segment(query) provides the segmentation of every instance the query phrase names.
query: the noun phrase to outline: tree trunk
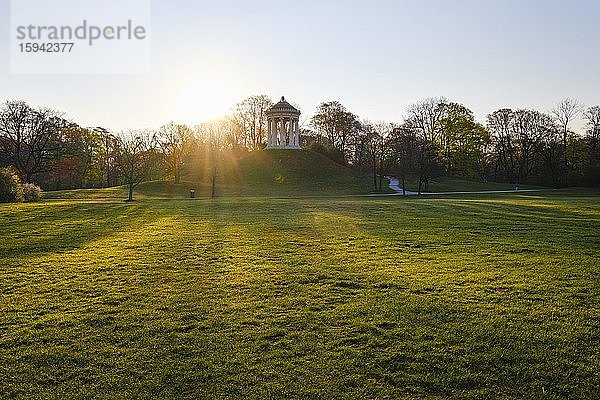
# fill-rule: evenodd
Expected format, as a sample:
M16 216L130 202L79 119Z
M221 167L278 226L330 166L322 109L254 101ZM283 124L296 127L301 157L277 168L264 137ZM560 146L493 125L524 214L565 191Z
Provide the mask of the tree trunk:
M404 174L402 177L402 184L403 196L406 197L405 180Z
M216 183L216 176L214 173L211 177L211 198L215 198L216 194L216 187L215 189Z
M448 175L450 176L452 175L451 170L451 162L450 147L448 141L446 144L446 153L447 161Z
M377 176L376 163L377 162L373 161L373 169L372 167L373 173L373 181L375 190L377 190Z
M569 172L568 157L567 153L568 141L568 135L567 130L566 128L563 134L563 146L564 156L563 163L564 161L565 181L565 186L568 187L569 185Z
M133 190L134 186L133 183L130 183L129 186L128 197L128 201L133 201Z

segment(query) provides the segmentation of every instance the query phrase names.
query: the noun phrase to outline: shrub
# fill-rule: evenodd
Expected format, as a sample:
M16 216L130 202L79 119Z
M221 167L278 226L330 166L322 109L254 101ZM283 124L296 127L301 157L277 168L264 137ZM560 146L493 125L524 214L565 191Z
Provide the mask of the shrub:
M23 201L23 189L20 184L20 180L18 176L12 168L7 167L5 168L0 168L0 203L13 202L18 202Z
M34 184L28 183L21 185L23 193L24 201L27 202L35 202L40 200L41 198L42 189L38 186Z

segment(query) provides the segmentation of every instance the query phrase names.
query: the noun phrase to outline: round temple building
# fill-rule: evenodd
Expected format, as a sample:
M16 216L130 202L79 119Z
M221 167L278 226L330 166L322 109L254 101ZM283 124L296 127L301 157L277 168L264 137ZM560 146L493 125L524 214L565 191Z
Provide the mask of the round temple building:
M283 96L280 101L274 105L266 112L268 124L267 145L266 149L300 149L300 134L299 121L300 111L287 102Z

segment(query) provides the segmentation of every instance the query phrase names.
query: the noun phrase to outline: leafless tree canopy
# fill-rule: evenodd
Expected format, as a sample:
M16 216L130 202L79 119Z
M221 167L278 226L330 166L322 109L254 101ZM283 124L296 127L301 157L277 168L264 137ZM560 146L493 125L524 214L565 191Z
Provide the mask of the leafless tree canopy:
M448 102L446 98L442 97L436 98L429 98L409 106L408 111L409 116L408 121L413 128L418 129L425 139L435 143L442 144L442 136L443 130L442 121L446 114L446 110Z
M192 138L192 131L187 125L170 122L159 129L157 136L157 143L162 151L165 163L167 173L173 177L175 183L179 184L181 180L181 174L186 154L190 151L190 145Z
M24 102L20 101L6 102L0 111L0 148L4 156L17 171L25 182L30 182L34 174L47 171L54 154L58 149L58 139L61 135L61 130L68 128L71 124L62 118L61 114L53 110L46 108L33 109Z
M233 117L240 132L245 145L249 147L253 150L257 150L261 148L266 137L267 125L266 113L273 104L272 100L267 95L255 95L247 98L236 105Z
M600 135L600 106L594 106L586 109L584 113L584 117L588 123L588 131L592 136L596 136Z
M149 130L133 130L131 131L123 132L118 136L119 148L119 162L125 183L128 185L129 191L128 201L133 201L133 189L140 183L144 181L153 165L157 160L155 151L157 142L155 133Z
M569 128L569 124L582 112L583 106L577 100L568 98L561 101L551 112L554 117L565 135Z
M513 111L509 109L502 109L488 115L488 129L492 135L497 161L497 165L509 179L515 182L526 182L533 170L535 157L539 154L542 144L557 133L557 129L549 115L530 110L521 110Z

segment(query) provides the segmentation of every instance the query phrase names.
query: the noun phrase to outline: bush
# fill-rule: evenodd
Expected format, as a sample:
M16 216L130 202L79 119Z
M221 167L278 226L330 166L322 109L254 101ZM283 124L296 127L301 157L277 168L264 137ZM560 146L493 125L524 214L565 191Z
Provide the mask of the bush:
M27 202L35 202L40 200L41 198L42 189L38 186L34 184L28 183L21 185L23 193L24 201Z
M12 168L6 167L8 168L0 168L0 203L13 202L18 202L23 201L23 189L20 184L20 180L18 176Z

